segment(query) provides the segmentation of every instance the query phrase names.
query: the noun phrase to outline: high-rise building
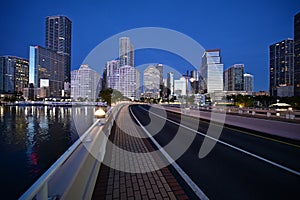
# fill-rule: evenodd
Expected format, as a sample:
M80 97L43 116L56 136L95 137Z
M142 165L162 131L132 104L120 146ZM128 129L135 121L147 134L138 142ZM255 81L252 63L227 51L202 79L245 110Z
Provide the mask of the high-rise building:
M21 58L14 56L4 56L0 57L0 93L6 93L23 92L24 88L28 87L29 76L28 72L29 68L29 63L27 59Z
M61 97L64 89L64 59L63 55L59 54L55 51L39 46L30 46L29 54L29 84L32 83L32 86L36 89L33 98L55 97L53 98ZM37 88L47 91L42 93L45 95L39 95Z
M111 60L106 63L106 68L105 66L106 72L106 88L110 88L115 89L120 86L116 85L119 84L120 72L120 61L118 60Z
M71 36L72 22L65 16L50 16L46 17L46 38L45 42L46 44L46 48L50 49L62 55L64 60L65 65L64 70L64 81L66 82L70 82L71 57Z
M123 66L121 66L119 70L119 84L116 85L118 86L116 89L121 92L124 96L129 98L132 100L139 100L140 98L139 87L140 89L140 75L138 70L131 66L127 65Z
M178 80L174 80L174 92L175 96L186 96L187 94L187 82L186 77L182 76L184 77L182 77Z
M78 99L89 101L94 101L97 99L99 92L101 89L101 80L100 76L97 72L93 70L87 65L81 65L79 69L71 71L71 98L75 100L80 100Z
M159 92L161 97L163 96L164 89L163 76L163 65L161 64L157 64L156 67L159 71L160 73L160 79L159 84L160 84L159 88Z
M13 60L8 58L9 57L1 57L0 60L0 93L3 94L3 93L12 94L15 92L15 76L14 78L15 70L14 62Z
M152 65L149 65L144 71L144 96L146 97L155 98L159 98L160 96L160 70L156 67Z
M294 94L294 43L293 39L286 39L284 40L276 43L269 46L270 55L269 68L269 73L270 73L269 77L270 79L269 84L270 95L273 96L293 96ZM287 92L281 93L283 92L278 93L278 90L283 91L281 90L288 91L289 94L285 93Z
M132 43L130 42L130 38L128 37L121 37L119 40L119 51L120 67L127 65L134 67L134 48Z
M138 70L133 67L128 65L122 66L120 66L120 61L118 60L111 60L106 63L105 72L106 70L106 88L111 88L120 92L126 97L127 97L133 100L139 100L140 98L140 74Z
M243 76L244 76L244 91L249 92L253 92L254 90L254 79L253 75L245 73Z
M224 67L221 61L220 49L216 49L212 50L206 50L203 56L202 57L202 61L200 69L200 74L202 83L201 84L203 92L208 94L223 91L223 67Z
M199 80L200 80L199 77L199 71L195 70L192 70L190 76L191 78L190 79L191 89L191 93L196 94L198 94L200 89Z
M224 73L223 79L224 81L224 90L227 91L243 91L244 89L244 64L234 64L234 65L225 70Z
M174 73L172 72L168 72L167 75L167 87L170 91L170 95L173 96L174 94Z
M294 95L296 96L300 96L300 12L294 16L294 57Z

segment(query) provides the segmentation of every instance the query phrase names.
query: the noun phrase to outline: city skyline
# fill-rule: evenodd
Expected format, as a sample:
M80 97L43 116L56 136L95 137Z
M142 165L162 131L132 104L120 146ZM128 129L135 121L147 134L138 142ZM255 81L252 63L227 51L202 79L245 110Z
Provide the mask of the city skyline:
M299 5L296 1L278 2L238 2L217 2L218 7L214 6L215 3L194 2L188 5L183 2L171 1L144 3L131 1L124 3L108 2L84 4L61 2L50 1L40 4L34 2L18 2L13 9L4 3L5 10L1 15L1 22L7 25L2 33L0 54L28 58L28 45L44 45L43 29L45 17L51 15L66 15L73 21L72 56L72 70L79 67L87 54L99 43L112 35L129 29L148 26L169 28L183 33L191 37L201 44L206 49L221 48L225 69L235 63L244 63L248 73L252 74L256 77L255 91L262 90L268 90L268 45L288 37L293 37L293 17L299 10ZM141 52L136 52L136 66L147 62L153 58L161 63L166 64L184 72L186 66L184 62L174 61L167 57L160 59L160 55L150 52L141 57ZM131 16L123 15L120 9L134 10ZM34 13L29 16L19 17L24 11ZM161 15L150 15L155 9ZM256 9L255 15L250 11ZM20 34L19 29L22 29L22 38ZM115 12L106 12L113 9ZM97 27L93 26L97 21ZM213 10L204 8L214 8Z

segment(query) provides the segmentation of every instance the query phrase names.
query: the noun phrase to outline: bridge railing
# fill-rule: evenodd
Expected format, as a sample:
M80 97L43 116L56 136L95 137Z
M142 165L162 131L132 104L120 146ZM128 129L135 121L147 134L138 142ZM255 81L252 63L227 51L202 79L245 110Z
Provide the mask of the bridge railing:
M71 156L76 157L75 153L79 148L80 146L84 146L83 143L91 141L91 132L95 127L99 127L99 132L100 132L99 136L105 134L106 136L101 138L101 143L97 143L100 145L99 151L101 150L100 158L95 158L95 163L99 163L98 168L101 167L99 161L102 162L104 158L106 146L107 139L116 117L119 111L124 104L119 104L112 108L106 113L106 117L105 124L101 124L101 119L97 119L91 127L86 131L84 133L79 139L75 141L59 159L38 179L19 199L22 200L29 200L33 199L42 200L47 200L49 197L49 182L51 182L53 177L56 175L65 163L70 162L75 162L76 159L70 159ZM78 176L80 170L82 171L87 169L83 169L84 164L81 163L77 170L74 170L72 177ZM72 186L69 184L74 184L74 177L69 183L65 190L69 190ZM91 184L87 181L79 184L85 184L89 186L89 187L93 187L95 183ZM58 196L62 196L65 194L60 194L60 192L51 192ZM95 135L93 139L98 141ZM88 159L82 159L84 163ZM64 179L66 177L59 177L60 179ZM84 154L89 154L88 150ZM68 165L72 167L72 163ZM96 170L91 170L89 171L93 172ZM56 181L54 182L60 182L60 180ZM81 187L86 187L85 185Z

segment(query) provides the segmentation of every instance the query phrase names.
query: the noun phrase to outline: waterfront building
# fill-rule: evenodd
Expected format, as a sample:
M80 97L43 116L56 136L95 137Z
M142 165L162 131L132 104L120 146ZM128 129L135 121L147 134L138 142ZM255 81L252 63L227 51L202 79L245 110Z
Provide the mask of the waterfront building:
M97 98L101 89L101 78L99 74L95 71L90 68L88 67L90 66L83 64L85 65L81 65L79 69L71 71L71 97L73 100L77 100L96 101Z
M294 94L294 43L293 39L286 39L269 46L269 60L269 85L270 95L273 96L281 96L283 93L278 93L278 87L280 91L281 90L289 91L289 95L288 93L287 96L293 96ZM286 95L286 92L283 94Z
M24 88L28 87L29 75L29 63L27 59L21 58L14 56L1 56L0 59L0 94L5 94L3 93L12 94L16 92L23 92Z
M64 68L64 81L70 83L71 58L71 35L72 23L70 19L65 16L49 16L47 17L46 18L46 32L45 45L47 49L50 49L63 56Z
M64 88L64 83L65 79L64 74L64 57L60 54L55 51L39 46L30 46L29 55L29 84L32 83L32 85L35 89L34 95L33 99L41 98L38 92L37 88L44 88L47 92L47 97L56 98L61 98Z

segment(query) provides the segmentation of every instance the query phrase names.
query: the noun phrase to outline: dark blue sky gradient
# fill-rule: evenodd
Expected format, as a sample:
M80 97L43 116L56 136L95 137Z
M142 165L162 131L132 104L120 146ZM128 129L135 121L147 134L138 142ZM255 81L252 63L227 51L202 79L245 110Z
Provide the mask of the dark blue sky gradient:
M220 48L225 69L236 63L245 63L245 71L255 76L255 90L268 90L268 45L289 37L293 39L293 16L300 11L300 0L293 0L275 1L269 0L235 1L227 0L211 1L207 0L203 1L199 0L192 1L160 0L145 1L141 0L111 1L76 1L56 0L42 1L34 0L26 1L6 0L1 2L0 22L1 26L0 37L0 55L13 55L28 58L29 45L44 45L45 35L45 17L51 15L66 15L73 21L72 38L72 69L77 69L90 51L102 41L115 34L130 29L142 27L161 27L175 30L187 35L201 44L205 49ZM184 72L188 68L175 60L168 65L172 65L179 71ZM144 59L141 51L136 56L136 66L149 61L149 57ZM163 57L151 54L154 61L164 63Z

